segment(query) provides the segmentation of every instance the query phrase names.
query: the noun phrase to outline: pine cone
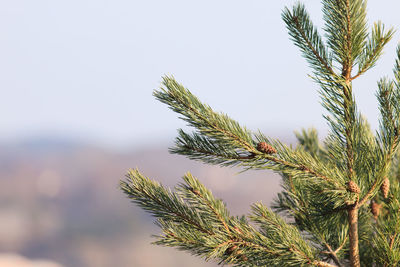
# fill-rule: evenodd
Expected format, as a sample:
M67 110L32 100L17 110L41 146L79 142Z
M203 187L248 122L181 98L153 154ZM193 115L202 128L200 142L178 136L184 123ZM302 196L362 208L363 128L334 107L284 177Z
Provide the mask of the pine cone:
M265 142L260 142L259 144L258 142L257 149L258 151L268 154L273 154L277 152L272 146Z
M371 207L371 212L373 215L375 219L375 221L378 217L380 213L381 206L382 205L372 201L371 204L370 209Z
M385 199L386 197L387 199L389 192L390 186L390 182L388 178L385 178L385 179L382 184L380 189Z
M355 193L358 193L356 194L360 193L360 190L357 184L353 181L350 181L347 183L347 187L348 191Z

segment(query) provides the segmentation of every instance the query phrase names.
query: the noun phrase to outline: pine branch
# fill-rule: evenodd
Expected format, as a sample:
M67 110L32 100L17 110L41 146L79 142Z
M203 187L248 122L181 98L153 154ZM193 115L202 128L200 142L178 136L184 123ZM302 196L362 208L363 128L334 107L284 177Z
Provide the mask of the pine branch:
M340 173L338 169L334 168L326 168L306 151L299 150L295 151L284 145L278 141L271 141L260 133L255 136L257 140L253 140L251 132L245 128L243 128L235 121L223 114L216 113L208 106L202 103L186 89L172 78L165 77L164 84L167 88L154 93L156 97L175 111L183 115L183 119L186 121L198 131L190 135L181 130L176 141L176 146L169 150L173 153L185 155L192 159L200 160L207 163L225 165L238 165L243 166L247 169L270 169L281 173L288 174L296 178L309 180L315 178L317 183L324 185L325 191L336 196L346 194L346 189L344 183L344 179L340 177ZM275 150L273 154L266 153L257 149L256 145L263 142L270 145ZM349 198L347 196L343 203Z
M329 253L328 253L332 259L338 267L343 267L343 266L340 261L336 253L336 251L334 251L330 245L324 240L323 239L324 246L328 249Z
M371 68L374 67L377 61L382 54L383 49L386 44L391 40L395 31L392 28L385 32L384 25L380 22L374 24L371 35L369 37L364 49L363 54L359 57L358 62L359 69L357 74L350 79L353 80L357 78Z
M179 130L179 136L176 142L176 146L169 150L173 153L185 155L192 159L199 160L207 163L216 164L221 164L225 166L232 165L239 165L249 169L271 169L281 173L289 173L295 177L304 177L298 179L310 179L314 178L318 180L322 180L335 186L334 190L346 190L344 184L340 184L336 178L330 178L329 175L337 176L338 174L327 168L321 169L321 165L310 155L304 151L294 151L277 141L272 141L260 134L256 136L258 141L271 143L275 150L276 147L276 153L273 155L266 154L259 151L255 152L239 152L232 147L222 146L216 141L200 135L196 133L189 135ZM328 175L321 173L328 172Z
M195 132L190 135L179 129L178 134L179 135L176 139L175 144L169 151L174 154L178 154L186 156L191 159L201 161L210 164L227 166L246 165L248 161L253 160L256 154L222 144L212 139L201 135Z
M283 12L283 17L288 27L290 34L295 42L302 50L303 54L315 69L317 75L313 78L322 86L321 94L323 102L323 106L333 115L334 118L326 117L332 128L346 148L347 167L350 181L354 179L353 167L354 161L354 153L353 148L354 132L353 127L356 115L356 109L352 94L350 79L350 75L354 60L358 56L352 57L353 53L357 53L357 49L353 48L361 46L363 42L361 37L363 30L366 26L365 19L365 6L363 1L353 1L351 5L348 1L323 1L325 11L325 17L329 17L327 24L328 40L333 51L336 52L337 60L342 66L342 78L338 77L333 71L327 71L326 61L322 57L315 53L317 49L311 49L309 39L315 40L315 46L320 48L322 55L327 55L326 50L322 43L321 39L313 27L303 6L299 5L294 8L293 14L287 9ZM329 38L330 33L338 34L338 23L342 28L340 29L343 39L336 40L337 36ZM302 33L306 31L311 38L307 38ZM305 26L300 27L299 16ZM330 22L335 19L335 23Z
M306 243L302 239L299 231L295 227L288 225L280 218L263 205L259 203L252 206L253 215L249 218L259 226L262 234L266 237L277 241L276 248L280 252L281 256L286 258L284 262L295 262L299 265L304 264L313 264L319 266L323 266L318 261L313 259L312 252Z
M388 238L388 234L379 229L376 229L376 234L373 240L373 245L376 246L375 254L376 260L381 266L389 267L390 266L398 266L400 263L400 239L398 234L395 235Z
M257 136L258 140L264 140L271 143L272 146L276 149L277 153L273 155L262 155L260 161L251 162L253 168L260 169L268 169L276 171L290 178L303 184L307 188L317 194L326 197L325 201L330 203L337 207L344 205L349 201L353 201L353 196L347 192L345 184L345 177L343 177L339 169L334 166L325 164L300 148L294 150L284 145L278 141L271 141L263 136Z
M203 186L199 181L190 174L186 174L183 179L185 183L180 184L175 193L141 175L138 170L128 172L127 181L121 181L121 187L130 199L152 214L158 219L157 223L165 233L154 244L176 247L207 259L213 259L238 266L275 266L279 265L294 266L310 265L321 266L332 266L317 259L314 250L305 242L296 228L287 224L279 217L260 204L254 205L252 220L260 226L260 232L255 229L245 220L230 216L223 202L214 198L210 191Z
M324 73L328 75L336 76L335 72L333 71L331 59L323 43L322 39L313 25L303 4L299 3L290 11L288 8L285 8L282 14L282 17L286 25L292 40L300 49L312 68L314 68L316 73Z
M326 151L325 149L319 142L317 130L315 128L311 128L307 130L304 129L303 128L301 132L295 132L296 137L300 147L302 148L315 158L319 158L321 160L326 161L328 156Z
M392 159L394 155L395 151L395 146L392 146L388 153L387 153L385 157L384 162L381 166L380 172L377 173L376 176L375 180L371 187L370 187L368 191L357 204L357 207L361 207L377 193L381 185L388 170L390 162ZM396 138L395 142L398 142L398 138Z
M353 169L354 161L354 147L357 133L355 129L360 127L360 121L356 106L352 93L351 84L349 84L344 80L323 80L317 77L314 77L315 81L321 85L320 93L322 100L322 105L331 115L324 115L324 117L328 122L331 129L331 133L330 138L333 139L335 144L339 146L338 149L339 154L344 154L341 158L345 159L346 168L348 171L348 176L350 180L354 179Z
M277 212L281 213L294 219L297 227L305 233L304 235L312 242L328 250L327 254L340 266L340 261L337 254L341 249L346 241L346 237L347 230L345 222L344 209L335 210L331 203L323 203L323 197L319 198L316 193L309 189L304 187L301 182L295 181L289 177L284 177L284 187L285 191L279 194L272 207ZM329 225L336 225L337 227L335 231L330 231ZM336 251L331 248L334 246L338 248Z
M400 88L400 44L398 44L396 52L397 52L397 56L395 64L395 67L393 71L394 73L396 85L397 88Z
M396 181L397 175L395 168L393 168L388 174L388 179L393 182L390 186L390 192L387 197L383 194L378 194L374 197L374 201L380 202L381 208L379 215L375 216L376 222L373 226L374 236L369 245L374 247L373 256L378 264L381 266L398 266L400 263L400 227L399 223L400 219L400 184ZM396 164L396 169L399 166L396 158L395 162Z
M345 146L347 168L347 175L350 183L354 183L356 175L354 171L355 149L354 151L355 137L354 126L356 122L356 112L355 103L352 95L351 74L354 63L361 54L365 46L367 36L366 29L366 2L362 0L323 0L323 6L324 18L326 22L326 28L328 41L328 45L332 50L334 54L334 58L342 67L342 74L343 82L334 86L342 90L333 93L339 96L339 98L328 99L327 106L339 120L337 121L330 121L332 128L339 138ZM358 210L356 204L348 208L348 220L350 229L349 233L350 247L350 263L352 267L356 267L360 266L358 242ZM330 91L329 85L322 88L329 97ZM338 100L344 100L340 104L332 102Z
M212 193L206 188L195 178L188 172L182 179L186 182L181 184L178 190L181 196L198 209L202 209L205 213L210 212L215 216L215 221L219 224L223 225L223 227L226 231L227 234L230 234L230 230L227 224L229 223L230 217L229 213L224 204L221 200L214 199Z
M190 125L198 130L200 134L216 141L221 145L230 146L236 149L248 151L256 152L251 136L251 133L247 129L242 127L235 121L231 119L225 114L214 112L209 106L202 103L191 92L175 81L173 77L164 77L163 82L164 88L159 91L154 91L154 96L160 101L168 105L170 109L182 115L183 115L182 119Z
M120 186L124 193L134 202L157 218L162 218L166 220L184 225L192 226L200 232L207 234L213 234L213 229L204 219L206 218L199 217L196 211L188 207L180 197L166 189L157 182L151 180L145 177L136 169L128 172L126 181L121 181Z
M359 206L363 205L377 193L382 183L392 161L395 155L400 142L400 85L397 81L397 77L400 77L400 49L398 48L397 52L398 56L394 70L394 74L396 81L390 81L386 79L381 79L378 84L377 98L379 103L379 107L381 115L380 124L380 129L377 135L377 141L380 145L380 152L379 150L376 156L381 158L380 163L376 164L379 168L376 174L374 175L375 179L368 191L361 200L358 205Z
M400 104L400 87L395 87L396 83L387 79L381 79L378 83L378 88L377 97L379 104L379 108L381 115L380 123L380 127L378 135L378 139L382 147L383 153L388 154L392 150L392 146L396 146L400 132L400 109L398 105Z
M343 68L342 75L348 79L350 76L353 63L362 53L364 49L367 37L366 5L366 1L362 0L322 0L325 24L325 28L327 35L327 42L328 46L333 52L333 57Z

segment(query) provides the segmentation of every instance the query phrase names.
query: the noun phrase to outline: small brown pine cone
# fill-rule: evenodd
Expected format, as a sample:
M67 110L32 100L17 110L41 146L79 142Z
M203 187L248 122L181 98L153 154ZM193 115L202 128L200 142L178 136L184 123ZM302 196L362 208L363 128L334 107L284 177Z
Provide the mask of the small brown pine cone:
M347 184L347 187L348 191L355 193L360 193L360 190L357 184L353 181L349 181Z
M258 151L268 154L273 154L277 152L272 146L265 142L260 142L259 144L258 142L257 149Z
M375 202L371 202L371 207L370 205L371 211L371 212L373 215L375 219L377 219L380 213L381 206L382 205Z
M388 178L385 178L385 179L382 184L380 189L385 199L386 197L387 199L389 192L390 186L390 182Z

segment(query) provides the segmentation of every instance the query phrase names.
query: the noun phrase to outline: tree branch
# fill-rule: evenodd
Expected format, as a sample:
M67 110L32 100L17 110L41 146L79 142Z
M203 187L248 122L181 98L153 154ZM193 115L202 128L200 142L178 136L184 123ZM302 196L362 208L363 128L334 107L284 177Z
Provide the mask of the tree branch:
M379 182L383 181L382 180L382 177L386 174L384 173L382 174L386 169L388 165L389 165L395 151L395 144L398 142L399 136L396 136L395 139L390 148L388 154L386 154L386 158L384 166L382 166L381 171L371 187L361 200L357 203L357 208L359 208L367 202L371 197L373 193L376 189L378 186Z
M263 157L271 161L282 165L296 170L304 171L305 173L309 173L328 182L336 185L338 189L343 190L347 190L338 184L336 180L319 173L304 165L291 163L287 161L268 155L262 154L262 158Z
M337 264L338 267L343 267L343 266L340 261L338 257L337 256L337 251L333 251L333 250L330 245L325 241L327 240L323 240L324 244L328 250L329 251L328 253L336 264Z
M306 43L308 47L312 52L317 59L322 65L326 70L329 73L334 76L336 76L336 74L331 67L319 54L310 41L307 37L305 33L298 20L298 17L294 15L293 19L295 23L296 27L296 28L300 33L302 37Z
M371 67L371 63L373 62L375 57L378 56L382 48L382 46L381 45L385 44L384 43L383 39L381 39L374 49L371 55L365 63L365 64L362 69L359 70L357 74L350 78L351 81L359 77L360 76Z

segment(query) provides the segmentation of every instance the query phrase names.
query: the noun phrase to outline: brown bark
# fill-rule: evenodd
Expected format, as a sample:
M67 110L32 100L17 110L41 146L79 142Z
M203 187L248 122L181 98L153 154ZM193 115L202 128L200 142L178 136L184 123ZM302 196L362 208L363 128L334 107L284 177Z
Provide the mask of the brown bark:
M353 206L349 208L348 212L349 230L350 252L350 266L353 267L360 267L359 249L358 232L358 210L356 206Z

